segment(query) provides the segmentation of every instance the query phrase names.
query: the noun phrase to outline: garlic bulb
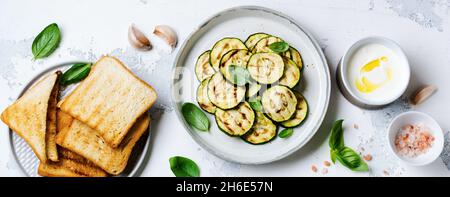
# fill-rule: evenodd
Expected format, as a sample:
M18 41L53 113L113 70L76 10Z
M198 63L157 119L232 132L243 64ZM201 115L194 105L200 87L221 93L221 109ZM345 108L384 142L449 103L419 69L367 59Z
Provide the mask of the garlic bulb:
M130 43L134 48L145 51L148 51L152 49L152 45L150 41L140 30L136 28L134 24L133 24L129 26L128 37Z

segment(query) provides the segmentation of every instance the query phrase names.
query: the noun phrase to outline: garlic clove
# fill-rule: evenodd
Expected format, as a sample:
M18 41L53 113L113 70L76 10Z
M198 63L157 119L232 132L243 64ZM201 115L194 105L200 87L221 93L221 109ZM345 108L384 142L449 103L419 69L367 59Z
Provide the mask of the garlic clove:
M431 96L437 89L437 87L433 85L428 85L426 86L421 88L416 91L411 98L411 102L413 105L417 105L421 103Z
M170 27L166 25L160 25L156 26L153 33L157 36L163 39L173 48L175 48L177 44L178 39L175 31Z
M128 38L130 43L134 48L145 51L148 51L152 49L152 45L150 41L140 30L136 28L134 24L131 24L129 28L128 34Z

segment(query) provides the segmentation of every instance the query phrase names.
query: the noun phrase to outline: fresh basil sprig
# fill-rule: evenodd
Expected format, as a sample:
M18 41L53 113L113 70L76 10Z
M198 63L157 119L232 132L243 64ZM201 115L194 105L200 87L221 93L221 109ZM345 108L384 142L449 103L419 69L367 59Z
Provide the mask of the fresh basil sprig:
M76 83L82 80L86 77L87 77L90 71L92 64L90 63L75 63L77 64L73 64L71 68L66 71L62 76L60 82L61 85L68 85L74 83Z
M269 47L273 52L280 53L287 51L289 48L289 44L285 42L275 42L271 44L270 43Z
M52 23L43 29L37 36L34 40L32 44L32 52L34 56L34 59L37 59L49 56L58 46L60 42L61 38L60 31L57 24L56 23Z
M279 137L281 138L285 138L290 137L293 133L293 129L291 128L287 128L283 130L279 133Z
M343 147L344 147L343 129L342 126L343 121L342 119L334 122L331 132L331 136L329 140L329 145L331 149L339 149Z
M183 157L179 156L174 156L169 159L170 167L172 171L176 177L199 177L200 173L200 172L199 168L195 162L188 158Z
M331 132L331 135L329 140L330 152L331 159L334 164L337 160L343 165L348 168L354 171L368 171L369 169L368 165L361 158L358 153L357 153L352 149L344 145L343 130L342 126L343 120L337 120L333 125Z
M246 68L239 66L234 65L230 65L229 68L229 70L233 83L239 86L245 85L246 83L250 82L250 74Z
M184 118L188 123L188 124L201 131L208 131L210 122L206 115L194 104L192 103L184 103L181 110Z
M262 111L262 105L259 97L255 98L249 99L249 104L253 110L258 111Z
M341 147L343 148L339 149L337 153L335 154L336 158L341 164L354 171L368 171L369 169L367 164L360 158L359 154L355 152L355 151L348 147Z

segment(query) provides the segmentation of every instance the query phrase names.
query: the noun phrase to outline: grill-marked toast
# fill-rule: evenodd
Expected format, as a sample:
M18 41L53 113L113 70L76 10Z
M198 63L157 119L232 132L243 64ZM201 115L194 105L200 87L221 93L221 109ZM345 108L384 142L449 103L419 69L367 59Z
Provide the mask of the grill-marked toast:
M105 177L109 175L100 168L93 163L73 152L63 148L59 147L58 149L60 161L58 162L52 162L50 161L46 163L40 163L38 169L38 174L42 176L53 177Z
M118 147L130 129L135 123L153 104L156 100L156 93L152 87L137 77L117 59L109 56L105 56L95 63L87 78L68 96L58 104L61 110L67 113L98 132L103 139L112 147Z
M125 168L133 148L138 140L148 129L150 118L145 112L141 117L140 116L120 145L116 149L108 145L96 131L92 129L80 121L63 112L59 114L58 112L61 124L57 127L61 127L56 139L57 144L78 154L91 161L110 174L116 175L122 172Z

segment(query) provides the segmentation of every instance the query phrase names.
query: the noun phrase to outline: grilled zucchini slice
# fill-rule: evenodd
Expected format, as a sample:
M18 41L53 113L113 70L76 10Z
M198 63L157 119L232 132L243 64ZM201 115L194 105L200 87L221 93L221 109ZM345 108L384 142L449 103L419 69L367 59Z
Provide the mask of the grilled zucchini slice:
M277 133L277 126L268 118L261 112L256 111L256 121L255 123L249 132L243 136L241 137L247 142L255 145L267 143L273 139L274 139Z
M236 38L232 38L228 37L229 38L224 38L215 43L211 51L210 56L210 63L215 70L219 72L219 67L220 61L225 54L229 51L235 49L247 49L245 45L240 39Z
M291 46L289 50L288 50L290 55L290 59L293 60L300 69L300 71L303 67L303 63L301 55L298 50L292 47Z
M285 67L283 75L279 82L280 85L282 85L292 88L296 86L300 80L301 75L299 67L295 64L295 62L287 58L283 58Z
M240 103L236 108L226 110L218 109L216 110L215 117L218 126L222 131L231 136L241 136L247 133L252 127L255 121L255 113L247 102Z
M289 59L291 59L291 55L290 50L288 50L284 52L283 55L285 57Z
M264 92L262 98L261 102L267 116L276 122L282 122L290 119L294 114L296 110L297 103L297 99L294 93L290 89L285 86L278 85L270 88Z
M288 128L293 127L295 127L299 125L306 119L308 112L308 105L306 99L298 92L294 91L295 97L296 95L297 101L296 112L295 112L293 117L287 121L281 122L281 125Z
M247 63L251 55L252 55L251 52L245 49L233 49L235 50L231 50L224 55L221 60L219 65L219 69L222 74L230 83L234 83L233 77L231 74L229 69L231 65L239 66L245 68L247 67Z
M256 81L262 84L271 84L277 81L282 77L284 69L284 62L282 57L276 53L256 53L251 56L248 62L247 67L251 77Z
M197 90L197 101L199 105L201 108L209 113L214 114L216 110L217 107L209 100L207 92L207 87L208 83L211 78L207 78L202 81Z
M255 46L258 41L265 37L271 36L270 35L265 33L259 32L260 33L255 33L249 36L246 40L244 44L246 45L249 50L250 50Z
M209 62L210 58L210 50L209 50L207 51L206 51L199 56L196 62L195 68L195 72L198 80L201 82L210 77L216 72Z
M282 42L284 41L280 38L273 36L269 36L264 38L263 38L258 41L252 50L253 53L260 53L269 52L273 52L269 47L270 44L277 42Z
M211 102L216 106L222 109L230 109L235 107L244 99L246 90L245 86L237 86L230 83L226 80L220 72L216 72L211 78L208 83L207 90L208 97Z

